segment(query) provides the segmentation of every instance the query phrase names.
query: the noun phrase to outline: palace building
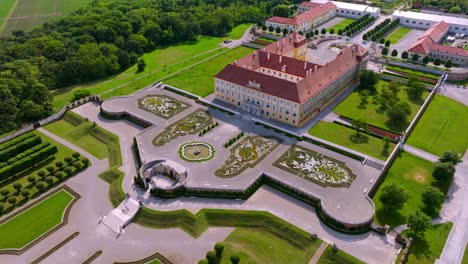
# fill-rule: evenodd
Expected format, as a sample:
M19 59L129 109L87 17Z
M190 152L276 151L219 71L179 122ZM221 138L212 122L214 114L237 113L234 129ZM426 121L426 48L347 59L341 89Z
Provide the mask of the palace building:
M293 33L228 65L215 76L215 95L217 99L235 106L239 109L257 116L277 120L298 127L302 126L325 107L348 87L357 81L359 73L367 65L368 57L368 51L360 45L354 44L340 51L335 58L324 65L319 65L307 61L307 39L298 33Z

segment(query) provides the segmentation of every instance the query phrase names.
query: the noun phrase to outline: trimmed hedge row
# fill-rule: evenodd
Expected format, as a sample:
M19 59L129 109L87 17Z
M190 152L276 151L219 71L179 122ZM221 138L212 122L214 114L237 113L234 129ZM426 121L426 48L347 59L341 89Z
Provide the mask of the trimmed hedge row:
M29 138L36 136L36 135L32 133L28 133L23 135L22 135L15 138L4 143L0 145L0 151L4 150L5 149L15 145Z
M57 147L53 145L50 145L45 148L41 149L41 150L31 154L31 155L20 160L14 163L4 167L0 169L0 181L2 181L14 177L15 174L27 169L57 153L58 151Z
M5 166L13 164L18 161L23 159L26 157L31 155L36 152L41 150L41 149L45 148L51 144L48 142L44 142L40 144L28 149L25 151L20 153L4 162L1 162L0 164L0 168L2 168Z
M5 148L0 151L0 162L6 161L28 149L29 149L41 143L42 143L42 141L41 137L37 136L38 135L30 134L34 136L24 139L20 139L22 140L12 145L9 144L9 147ZM0 167L2 166L0 163Z

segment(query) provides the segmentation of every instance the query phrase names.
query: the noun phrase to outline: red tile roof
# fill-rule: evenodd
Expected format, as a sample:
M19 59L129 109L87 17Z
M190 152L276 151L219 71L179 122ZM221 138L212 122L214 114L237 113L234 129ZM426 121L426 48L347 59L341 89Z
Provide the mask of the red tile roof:
M264 51L277 54L284 54L290 51L295 47L298 47L303 45L307 43L307 39L303 36L297 33L298 32L294 32L278 41L274 42L263 48L261 49Z
M463 48L447 46L438 44L433 44L430 48L431 51L449 54L453 55L466 56L468 57L468 51L463 49Z
M415 44L415 45L408 50L409 52L413 52L421 54L428 54L431 46L434 42L428 37L424 37L426 38L419 39Z
M423 38L428 37L434 42L437 42L448 32L449 26L446 22L442 21L440 21L427 30L425 32L418 40Z
M299 4L299 7L302 7L313 8L321 4L319 3L312 2L308 1L304 1L306 2L301 2L303 3Z
M324 4L315 4L313 8L303 13L297 15L291 18L287 18L275 16L271 17L266 20L268 22L283 24L286 24L298 26L305 22L313 20L323 15L336 8L336 5L330 2L328 2Z
M258 89L265 93L295 102L301 103L316 95L330 83L358 64L362 56L367 56L367 49L355 44L339 53L336 58L325 65L318 65L288 57L282 56L282 54L274 54L261 50L255 52L233 63L229 64L220 72L214 77L219 79L246 87L253 82L260 85ZM287 80L256 71L260 67L284 72L301 77L300 81L294 80Z

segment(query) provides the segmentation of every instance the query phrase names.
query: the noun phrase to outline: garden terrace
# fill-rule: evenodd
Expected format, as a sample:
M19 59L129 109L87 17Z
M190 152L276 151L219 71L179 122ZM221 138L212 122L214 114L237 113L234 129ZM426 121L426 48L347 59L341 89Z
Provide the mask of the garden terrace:
M345 229L345 223L351 224L350 232L361 232L368 227L373 218L373 205L363 192L369 186L369 181L375 182L379 174L379 170L360 163L359 161L306 142L299 141L240 118L202 105L192 104L192 113L208 112L211 118L211 123L216 122L220 125L208 133L201 135L192 129L194 122L188 127L191 133L168 133L168 128L173 129L187 116L186 110L167 120L154 115L134 106L136 101L149 94L161 94L170 96L183 101L188 99L166 90L162 90L157 87L151 87L131 96L111 99L103 103L100 111L117 118L123 115L144 117L143 121L148 124L153 124L135 136L135 143L139 164L145 164L155 159L173 161L185 167L188 175L181 187L174 192L169 193L163 190L154 190L150 193L158 197L171 198L186 196L233 199L246 199L265 183L315 206L320 199L322 211L328 211L321 215L340 230ZM321 185L299 177L274 166L272 164L294 144L343 162L356 177L348 188L325 188ZM203 167L196 162L190 162L181 158L179 152L180 146L188 142L207 142L217 151L214 157L203 162ZM123 177L117 173L104 177L111 185L110 195L115 205L126 195L117 183ZM178 136L159 145L152 144L156 136L173 134ZM229 147L225 147L226 143L242 134L245 135ZM220 177L213 172L223 168L222 173L228 177ZM201 130L206 126L198 125ZM264 146L262 150L260 143Z
M150 112L165 119L168 119L188 108L190 105L186 104L171 97L162 95L148 95L138 100L139 107L142 109Z
M72 190L65 186L46 196L36 202L4 219L0 223L0 235L2 238L0 242L0 254L14 254L21 253L29 248L67 223L68 219L68 214L72 206L80 196Z
M153 143L156 146L161 146L179 137L196 134L200 132L205 128L214 124L211 115L207 112L203 110L198 110L183 118L177 122L170 126L165 129L165 131L158 135L154 138Z
M273 165L281 169L289 172L307 180L317 183L326 187L349 187L356 176L341 162L308 149L298 146L293 146L278 159Z
M281 141L281 139L273 137L263 137L258 136L254 137L247 137L245 138L231 149L231 153L227 160L222 167L215 171L215 175L221 177L233 177L240 174L247 168L256 166L259 162L265 158L267 154L275 149Z

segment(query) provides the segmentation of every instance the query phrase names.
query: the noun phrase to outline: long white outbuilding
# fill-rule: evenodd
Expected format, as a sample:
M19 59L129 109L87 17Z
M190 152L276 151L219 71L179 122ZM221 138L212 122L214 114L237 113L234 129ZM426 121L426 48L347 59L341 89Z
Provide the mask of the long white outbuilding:
M449 33L468 33L468 19L460 17L446 16L439 15L414 12L402 11L397 10L393 14L393 19L400 19L400 24L404 26L412 28L427 29L431 27L435 24L441 21L445 21L449 26Z

